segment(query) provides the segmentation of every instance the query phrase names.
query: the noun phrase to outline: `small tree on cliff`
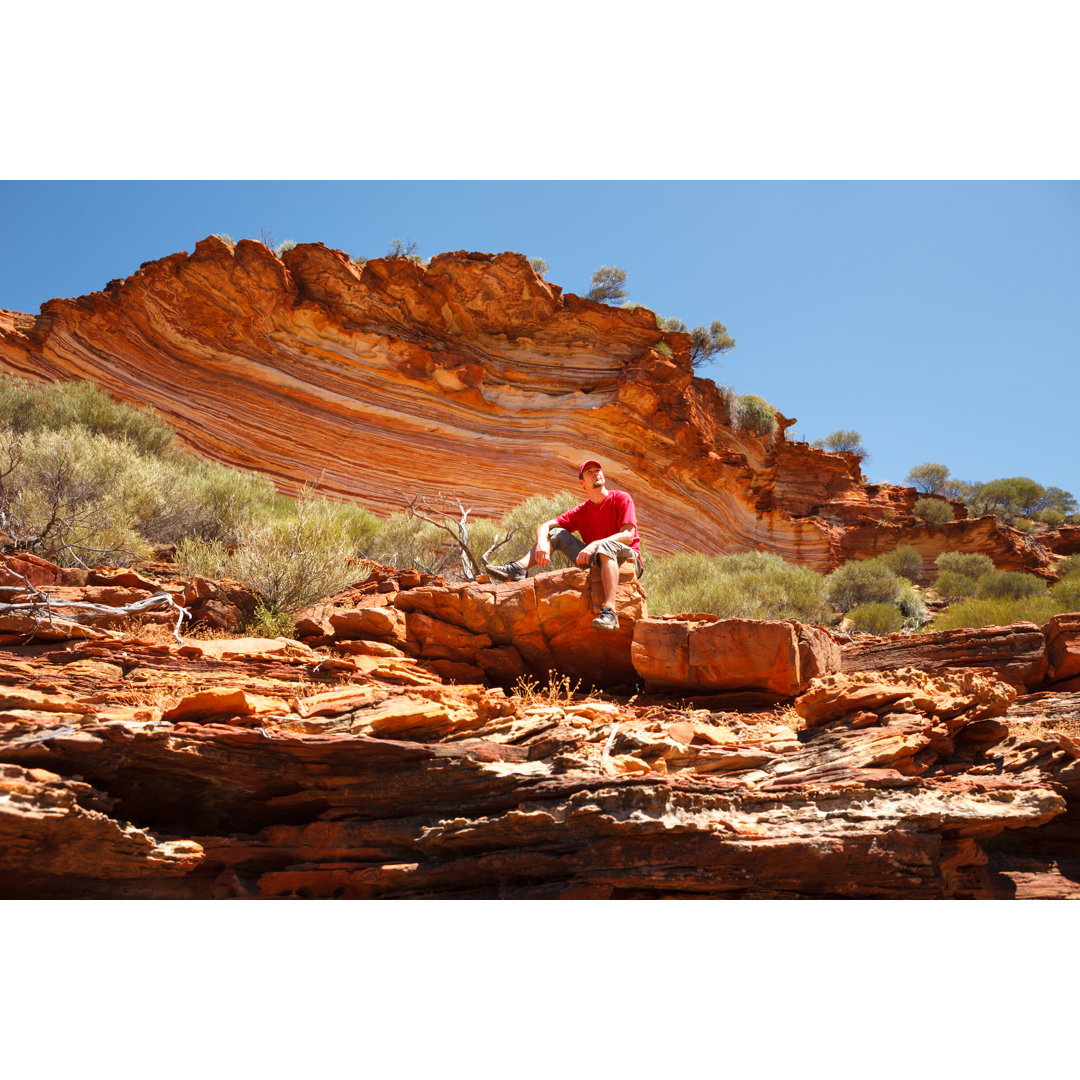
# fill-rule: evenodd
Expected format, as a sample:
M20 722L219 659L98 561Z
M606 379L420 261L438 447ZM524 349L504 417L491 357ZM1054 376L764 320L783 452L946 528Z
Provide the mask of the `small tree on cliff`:
M708 328L700 325L690 330L682 320L658 317L657 321L660 329L667 331L688 333L691 339L691 363L696 368L718 354L725 354L736 346L736 340L730 336L725 325L718 320L714 320Z
M627 294L624 287L627 277L627 273L618 267L603 266L593 273L591 280L591 287L586 298L594 302L611 303L625 299Z
M537 275L542 278L546 277L549 268L545 260L539 257L529 257L528 261Z
M868 459L869 455L862 443L861 435L857 431L840 429L831 433L823 439L812 443L814 447L836 453L841 452L850 452L855 454L864 461Z

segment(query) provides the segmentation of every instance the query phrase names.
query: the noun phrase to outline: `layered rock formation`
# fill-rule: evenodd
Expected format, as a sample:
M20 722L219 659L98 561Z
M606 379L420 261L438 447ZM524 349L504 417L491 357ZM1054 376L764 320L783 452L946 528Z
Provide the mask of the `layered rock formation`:
M1044 565L1045 552L1023 549L1011 532L985 522L974 531L894 530L869 536L851 527L908 512L915 496L911 489L865 487L857 458L787 442L781 428L774 441L730 426L730 401L712 382L693 377L687 334L659 332L654 313L590 303L541 279L521 255L459 252L435 256L426 267L405 259L370 260L362 270L322 244L302 244L278 258L260 243L242 240L233 247L212 236L185 252L149 263L97 294L43 304L40 317L0 312L0 368L35 379L90 379L121 399L156 408L196 451L230 465L263 473L287 492L315 479L324 492L360 502L378 512L399 511L410 494L443 490L459 495L480 514L502 512L528 495L576 488L575 465L586 455L602 458L612 484L634 494L647 549L655 555L684 549L718 554L760 548L822 571L899 543L915 543L929 564L947 540L956 550L983 551L1008 570Z
M371 580L308 616L309 642L215 637L174 642L168 627L103 627L99 611L82 614L94 627L38 611L34 629L0 623L0 897L650 898L655 897L1060 897L1080 895L1080 860L1075 855L1080 777L1080 692L1019 696L1002 647L934 643L913 661L939 660L939 675L914 668L858 672L853 650L817 629L793 624L648 619L632 581L622 585L618 604L629 635L584 630L594 603L587 575L575 569L505 586L450 586L377 569ZM672 685L696 669L706 692L732 692L708 707L662 698L575 693L568 680L519 680L516 693L476 683L449 683L438 664L463 664L501 647L536 665L566 659L559 629L573 626L577 645L569 661L595 672L648 662L652 681ZM157 580L125 571L72 572L25 560L8 563L8 581L23 581L24 593L121 599L156 587L179 598L242 597L227 583ZM1051 676L1073 677L1080 654L1080 624L1067 615L1045 630ZM791 706L766 710L738 703L748 675ZM672 632L688 643L704 628L702 642L686 647L699 663L662 667Z

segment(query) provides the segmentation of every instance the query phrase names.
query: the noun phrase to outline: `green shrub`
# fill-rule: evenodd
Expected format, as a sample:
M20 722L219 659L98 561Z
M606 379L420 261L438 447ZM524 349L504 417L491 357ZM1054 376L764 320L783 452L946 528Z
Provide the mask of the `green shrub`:
M273 609L260 601L245 627L245 631L252 636L276 638L281 637L292 637L295 633L295 621L289 613Z
M665 342L662 341L657 343L652 347L656 351L666 358L671 358L673 355L673 351L669 345Z
M297 502L294 512L285 517L248 524L240 529L239 545L226 559L219 574L241 582L261 595L266 609L291 615L364 579L368 572L360 568L353 557L357 539L354 520L341 507L322 499L303 498ZM184 555L189 556L190 548L185 548Z
M859 605L846 613L846 618L852 622L854 631L883 635L895 632L902 628L904 617L896 605L885 602L873 602Z
M847 562L826 577L826 593L829 600L841 611L847 611L857 606L868 603L884 603L897 604L902 594L902 580L880 559L875 559Z
M986 626L1005 626L1018 622L1033 622L1040 626L1060 611L1054 599L1048 594L1043 596L1031 596L1020 598L1004 598L968 599L949 606L946 610L938 614L924 629L928 632L964 628L978 628Z
M935 560L935 564L939 571L949 571L969 577L976 580L984 574L993 571L995 567L991 559L983 553L966 553L954 551L942 552Z
M777 427L776 410L758 395L744 395L736 398L732 412L735 429L746 430L761 436L774 437Z
M1063 578L1049 588L1050 593L1060 612L1073 612L1080 611L1080 573L1073 573Z
M917 499L913 507L913 515L930 524L943 524L954 520L954 511L948 503L940 499L928 497Z
M1074 574L1080 574L1080 553L1071 555L1067 558L1056 563L1052 568L1059 580Z
M975 595L977 599L1021 599L1027 597L1045 596L1047 589L1046 581L1029 574L994 570L981 576L977 581L977 586Z
M977 583L976 579L963 574L948 570L940 572L933 586L942 597L973 597L976 591Z
M923 558L916 549L909 545L899 545L896 549L879 557L883 563L887 566L896 574L911 581L915 581L921 576L923 568Z
M900 580L900 593L896 602L900 612L905 619L912 620L917 624L923 623L926 616L926 609L922 597L911 582L905 579Z
M778 556L761 552L748 552L734 555L714 557L696 553L684 553L650 560L647 579L649 609L652 614L713 613L726 618L775 619L794 619L811 623L828 621L831 614L824 594L824 579L812 570L790 564Z
M19 435L42 430L56 431L78 426L92 434L103 434L125 440L142 453L157 456L166 455L175 445L175 432L153 412L114 401L94 384L86 381L38 385L0 374L0 428L8 428Z

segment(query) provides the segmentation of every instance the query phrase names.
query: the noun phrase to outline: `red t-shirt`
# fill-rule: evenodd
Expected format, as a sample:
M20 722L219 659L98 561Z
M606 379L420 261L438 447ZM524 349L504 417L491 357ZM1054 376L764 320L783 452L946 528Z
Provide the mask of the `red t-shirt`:
M604 500L597 505L588 499L555 519L558 526L579 534L585 544L606 538L620 531L624 525L632 525L634 529L632 541L628 544L640 557L640 538L637 530L636 511L632 498L623 491L610 490Z

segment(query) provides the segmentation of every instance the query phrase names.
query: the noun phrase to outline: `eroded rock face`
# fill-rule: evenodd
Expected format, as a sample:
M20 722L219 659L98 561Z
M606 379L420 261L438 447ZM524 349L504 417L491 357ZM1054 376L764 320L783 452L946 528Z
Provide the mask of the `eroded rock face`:
M645 595L630 566L621 567L616 603L620 625L618 630L597 630L591 625L602 605L603 596L598 570L570 569L541 574L516 582L416 588L397 595L394 606L406 612L408 639L418 644L418 656L433 660L448 660L472 664L501 683L527 671L544 679L552 669L587 686L607 687L637 683L630 649L636 623L647 614Z
M708 616L688 618L641 619L635 626L632 648L633 664L651 692L686 692L698 694L712 692L758 691L778 699L794 697L815 677L840 670L840 647L827 631L790 620L720 619Z
M965 669L987 669L1015 687L1032 689L1040 685L1047 673L1046 637L1035 623L1019 623L1006 627L987 627L976 629L961 629L914 635L895 634L866 641L855 641L842 646L842 668L843 672L886 671L906 667L914 667L930 673L947 673Z
M576 465L586 454L602 458L610 483L633 494L649 550L660 555L683 549L721 554L761 548L824 572L873 545L862 537L845 543L845 528L910 509L912 489L865 487L856 457L786 442L782 415L775 440L732 429L728 402L711 381L693 377L688 335L658 331L654 313L590 303L538 277L522 255L456 252L435 256L426 267L405 259L372 259L361 271L340 251L305 243L277 258L261 243L242 240L233 247L212 236L187 253L169 255L87 297L45 302L40 317L0 312L0 368L34 379L91 379L118 398L158 409L194 450L226 464L266 474L284 491L295 492L317 475L321 489L384 513L402 509L405 495L440 490L457 494L480 514L501 513L529 494L576 490ZM990 528L962 540L1009 569L1018 569L1013 543ZM897 543L914 540L899 529Z
M388 631L422 655L411 656L384 641L349 638L315 648L288 639L144 639L107 628L79 637L0 644L0 897L346 897L351 898L972 897L1073 896L1080 744L1047 723L1080 726L1080 695L1046 693L1017 701L1015 688L987 673L932 675L916 670L825 675L812 680L791 709L765 712L720 710L570 693L562 683L510 695L488 686L443 683L431 667L496 650L509 608L548 642L579 631L591 587L585 571L564 571L508 586L403 588L344 624L351 632ZM770 642L786 627L790 673L798 624L778 624L762 631ZM812 665L830 664L828 649L799 655L800 682ZM634 611L637 587L632 577L621 585L620 610ZM778 670L758 663L767 680Z

